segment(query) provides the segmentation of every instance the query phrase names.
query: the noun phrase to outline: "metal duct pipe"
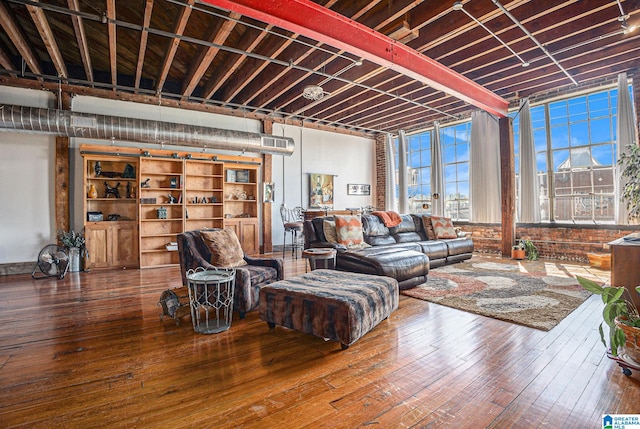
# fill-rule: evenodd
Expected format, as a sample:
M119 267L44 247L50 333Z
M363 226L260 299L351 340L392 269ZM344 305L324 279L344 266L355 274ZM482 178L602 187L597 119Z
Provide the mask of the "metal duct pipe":
M62 136L112 140L171 145L264 153L291 156L295 146L292 138L255 133L141 119L102 115L10 105L0 105L0 129L42 133Z

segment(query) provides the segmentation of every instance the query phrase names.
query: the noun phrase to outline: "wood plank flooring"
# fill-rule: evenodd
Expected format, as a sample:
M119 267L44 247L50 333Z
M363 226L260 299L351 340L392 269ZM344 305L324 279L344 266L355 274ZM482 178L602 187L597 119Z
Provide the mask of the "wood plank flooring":
M625 377L616 364L606 358L598 333L601 305L598 298L593 296L551 331L545 332L401 296L399 310L344 352L334 343L279 327L270 331L254 311L241 321L236 315L230 330L216 335L195 335L188 317L179 325L167 317L161 322L157 302L163 290L181 285L179 268L158 269L99 271L69 274L63 279L32 280L29 275L0 277L0 427L40 427L285 428L430 427L483 428L600 428L603 413L640 413L640 374ZM573 264L539 261L550 271L562 271L603 278L609 274ZM305 271L304 261L285 260L287 277Z

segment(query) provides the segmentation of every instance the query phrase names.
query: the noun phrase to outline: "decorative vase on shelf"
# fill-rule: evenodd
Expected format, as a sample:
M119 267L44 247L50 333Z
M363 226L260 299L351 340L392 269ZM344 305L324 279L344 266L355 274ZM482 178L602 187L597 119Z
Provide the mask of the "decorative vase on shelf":
M88 191L87 196L92 199L97 198L98 194L97 190L94 184L91 184Z

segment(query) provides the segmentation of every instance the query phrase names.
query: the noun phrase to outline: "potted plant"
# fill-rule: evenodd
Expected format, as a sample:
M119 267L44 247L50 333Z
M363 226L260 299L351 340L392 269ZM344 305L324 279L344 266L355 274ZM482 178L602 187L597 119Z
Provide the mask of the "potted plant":
M75 272L80 271L80 256L84 254L86 241L82 233L78 233L73 230L67 231L60 230L58 233L58 238L60 242L69 252L69 272Z
M640 218L640 145L632 144L634 145L627 145L628 153L621 153L618 164L624 167L621 174L625 180L621 190L621 199L627 202L628 216L629 220L636 220Z
M629 291L625 287L602 286L591 280L578 276L577 279L584 289L594 294L600 295L604 304L603 315L603 321L600 325L599 329L601 340L605 346L611 351L611 355L617 357L623 347L626 354L635 361L640 362L640 317L637 309L628 295ZM609 346L604 334L603 323L609 327ZM637 293L640 293L640 285L636 289Z
M526 257L526 253L524 245L524 243L520 240L518 244L517 244L512 247L512 251L511 253L512 259L521 260L525 258Z
M529 261L534 261L538 259L539 255L538 250L534 243L529 239L528 238L525 238L521 239L521 243L523 243L526 254Z

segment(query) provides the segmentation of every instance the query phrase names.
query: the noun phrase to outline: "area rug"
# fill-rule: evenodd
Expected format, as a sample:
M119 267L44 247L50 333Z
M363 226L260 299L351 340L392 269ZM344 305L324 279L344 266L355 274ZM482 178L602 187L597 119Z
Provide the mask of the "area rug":
M414 288L401 291L404 295L482 315L547 331L551 329L580 305L591 294L582 288L574 277L567 274L551 275L544 271L544 264L529 263L515 264L486 261L473 262L473 259L459 264L451 265L430 270L427 283Z

